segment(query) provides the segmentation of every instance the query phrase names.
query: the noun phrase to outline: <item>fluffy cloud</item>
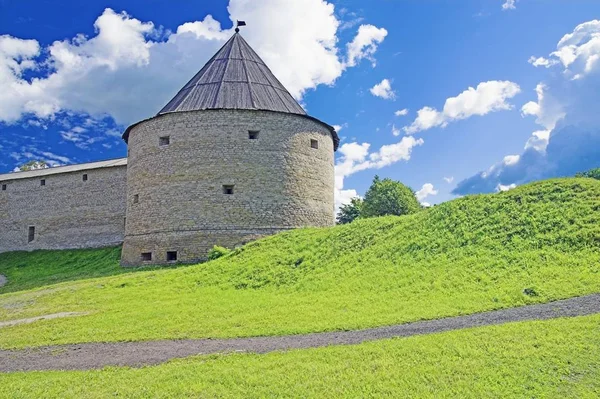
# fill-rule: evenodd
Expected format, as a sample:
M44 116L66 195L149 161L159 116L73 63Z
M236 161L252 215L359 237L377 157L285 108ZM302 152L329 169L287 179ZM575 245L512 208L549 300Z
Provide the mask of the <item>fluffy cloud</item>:
M453 192L461 195L473 193L499 191L534 180L560 176L569 176L581 171L600 166L600 114L598 110L600 106L600 64L595 61L600 58L600 21L590 21L576 27L573 33L567 34L559 41L558 50L549 56L557 62L551 62L551 67L563 69L560 74L553 74L549 81L536 87L537 101L528 103L522 108L522 115L536 117L536 121L543 129L534 132L525 145L525 149L520 156L510 156L492 166L488 169L460 182Z
M405 108L405 109L398 110L394 112L395 116L404 116L408 115L409 110Z
M392 125L392 132L393 136L399 136L401 134L401 130L394 125L396 124Z
M536 67L542 66L548 68L549 68L557 63L557 61L541 57L537 58L533 56L527 61L531 64Z
M558 121L565 117L565 113L562 104L552 94L548 92L548 87L543 83L539 83L536 88L537 102L531 101L524 105L521 110L523 116L536 116L536 122L548 130L553 130Z
M422 204L424 199L430 196L434 196L438 194L438 192L431 183L427 183L422 186L422 188L415 193L418 200L419 200Z
M370 91L372 95L385 99L395 99L395 93L392 89L390 80L384 78L382 81L371 88Z
M540 66L549 67L558 64L562 64L564 68L564 74L574 80L580 79L597 70L598 65L600 62L600 20L593 20L579 25L575 29L572 33L567 34L561 39L557 45L557 50L551 53L549 58L539 57L531 57L529 62L536 66Z
M398 162L410 160L413 148L424 144L423 140L409 136L403 138L397 143L382 146L377 152L370 152L370 143L364 143L360 144L355 142L343 144L338 150L339 156L335 166L335 190L336 208L349 201L349 200L357 195L356 190L344 190L344 179L352 174L369 169L380 169Z
M353 41L347 44L347 66L355 66L358 61L365 58L371 61L373 68L376 63L373 57L378 45L383 42L388 33L386 29L382 28L378 28L372 25L361 25L358 30L358 32Z
M173 33L157 28L150 22L142 22L127 14L106 9L94 24L96 34L92 37L78 35L69 40L56 41L46 49L41 49L37 41L0 36L0 122L13 123L29 113L39 118L52 118L59 112L66 110L102 118L109 114L118 124L127 125L153 115L182 87L233 33L209 15L202 20L184 23ZM361 26L345 57L352 60L351 65L345 63L337 48L339 23L334 14L334 6L324 0L304 0L291 2L284 0L270 0L258 3L247 0L230 0L228 10L230 20L243 19L249 23L243 34L292 94L299 100L306 91L321 85L332 85L348 66L354 65L364 58L373 61L373 54L388 32L370 25ZM35 69L35 78L26 78L24 72Z
M417 117L411 125L404 128L406 133L411 134L436 127L446 127L450 122L465 119L476 115L481 116L493 112L512 109L512 105L506 101L515 96L521 91L519 86L515 83L508 81L490 81L481 83L475 88L471 87L457 96L447 99L442 112L430 107L424 107L417 112Z
M452 176L450 177L443 177L443 180L447 182L446 183L450 184L451 183L454 181L454 177Z
M502 4L502 8L504 11L508 10L512 10L516 9L516 1L518 0L504 0L506 1Z

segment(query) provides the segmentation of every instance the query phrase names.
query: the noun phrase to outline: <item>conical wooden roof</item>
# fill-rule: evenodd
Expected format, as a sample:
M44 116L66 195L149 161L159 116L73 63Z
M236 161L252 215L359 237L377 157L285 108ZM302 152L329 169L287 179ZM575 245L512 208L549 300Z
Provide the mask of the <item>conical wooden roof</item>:
M235 33L224 45L206 64L176 95L158 114L186 111L217 109L235 109L264 110L306 115L305 111L296 101L239 33Z

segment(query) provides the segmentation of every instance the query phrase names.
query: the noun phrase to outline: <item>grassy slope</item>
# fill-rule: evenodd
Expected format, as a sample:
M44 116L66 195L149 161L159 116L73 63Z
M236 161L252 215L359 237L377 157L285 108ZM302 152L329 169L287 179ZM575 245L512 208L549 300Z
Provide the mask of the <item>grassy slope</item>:
M0 293L20 291L61 282L119 274L128 271L119 266L120 247L109 248L65 251L35 251L30 253L22 252L13 252L0 254L0 273L8 277L8 284L0 289Z
M287 334L329 330L353 329L462 314L552 300L600 291L600 181L589 179L557 179L530 184L505 193L462 198L410 216L372 219L328 229L304 229L281 234L248 245L233 256L193 267L146 272L54 285L49 289L0 295L0 321L65 311L91 312L88 316L47 321L1 329L0 347L17 347L64 343L194 337L222 337Z
M62 282L80 280L122 274L157 268L149 268L128 269L120 267L121 246L96 249L85 249L62 251L54 251L42 250L30 252L12 252L0 254L0 274L5 275L9 282L0 289L0 294L10 292L21 291Z
M257 355L239 354L197 357L142 369L112 368L92 371L19 373L0 375L0 397L21 398L43 397L50 398L163 397L333 397L498 398L596 398L600 396L600 315L569 319L562 319L540 322L527 322L401 339L388 340L352 346L343 346Z

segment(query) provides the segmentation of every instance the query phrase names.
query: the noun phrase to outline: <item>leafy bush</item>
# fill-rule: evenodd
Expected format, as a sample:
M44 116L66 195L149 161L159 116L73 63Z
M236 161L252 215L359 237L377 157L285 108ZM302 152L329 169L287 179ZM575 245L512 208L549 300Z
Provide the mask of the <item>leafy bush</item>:
M339 211L337 215L337 224L345 224L350 223L359 217L363 201L361 198L356 197L352 198L350 203L341 206Z
M227 255L231 253L232 252L231 250L224 247L215 245L208 253L208 259L210 260L214 260Z
M360 212L360 217L372 217L390 215L402 215L415 213L421 209L421 206L417 199L413 190L401 183L388 178L381 180L376 175L372 184L365 196Z
M579 173L575 176L578 177L584 177L593 178L599 180L600 180L600 168L596 168L585 172Z

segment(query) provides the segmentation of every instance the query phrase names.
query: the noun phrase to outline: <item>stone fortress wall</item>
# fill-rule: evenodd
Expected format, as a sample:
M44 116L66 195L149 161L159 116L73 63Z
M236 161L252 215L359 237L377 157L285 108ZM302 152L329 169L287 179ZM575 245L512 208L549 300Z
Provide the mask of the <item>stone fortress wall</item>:
M126 204L126 184L127 164L126 159L115 160L0 175L0 252L21 250L82 248L100 247L119 244L123 242Z
M128 140L129 145L126 232L122 258L123 265L162 264L172 261L187 262L205 259L208 251L215 244L232 247L275 232L306 226L330 226L334 224L334 141L327 126L309 117L268 111L232 110L206 110L165 114L139 123L131 129Z

